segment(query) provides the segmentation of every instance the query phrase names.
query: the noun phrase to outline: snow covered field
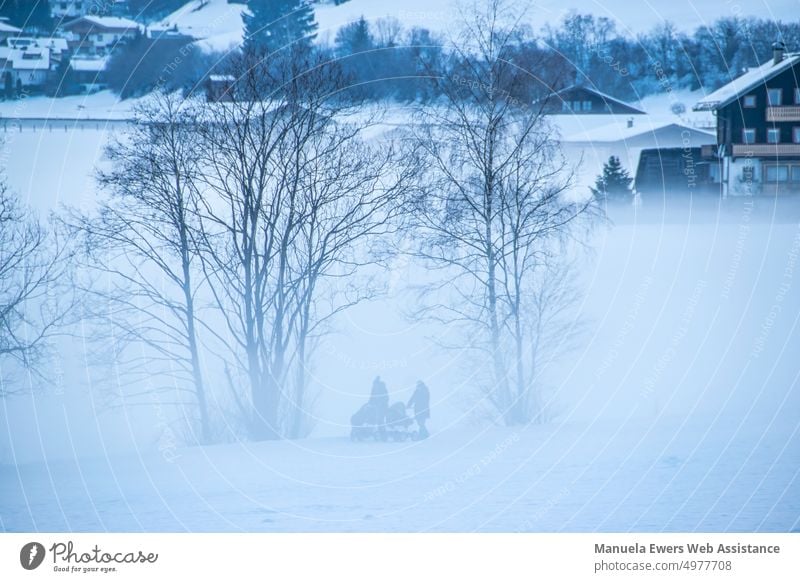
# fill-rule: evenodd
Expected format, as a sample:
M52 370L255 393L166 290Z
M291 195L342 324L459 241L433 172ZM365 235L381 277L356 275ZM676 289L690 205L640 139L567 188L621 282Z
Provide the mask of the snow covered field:
M118 457L3 468L0 481L0 529L8 531L751 531L787 532L800 527L799 450L796 419L796 394L773 419L746 420L728 412L715 420L704 415L624 423L569 423L518 430L495 428L473 432L447 430L422 443L355 445L344 438L316 439L295 443L244 444L178 451L174 454Z

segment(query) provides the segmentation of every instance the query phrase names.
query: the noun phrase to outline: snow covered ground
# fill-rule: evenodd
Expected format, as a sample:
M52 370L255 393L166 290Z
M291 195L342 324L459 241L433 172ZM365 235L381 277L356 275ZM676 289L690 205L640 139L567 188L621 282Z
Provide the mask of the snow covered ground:
M243 444L179 451L166 455L129 456L2 468L0 475L0 530L11 531L685 531L791 531L800 528L800 457L796 420L787 408L769 423L742 428L739 416L727 414L715 419L702 415L624 423L571 423L542 427L442 432L420 443L355 445L344 438L318 439L294 443Z

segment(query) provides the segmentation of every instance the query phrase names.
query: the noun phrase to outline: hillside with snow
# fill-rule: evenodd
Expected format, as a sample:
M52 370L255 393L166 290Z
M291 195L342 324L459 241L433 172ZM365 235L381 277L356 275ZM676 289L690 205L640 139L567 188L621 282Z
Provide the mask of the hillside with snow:
M690 31L724 16L717 0L678 0L667 3L648 3L637 5L636 10L630 10L630 3L625 0L587 1L567 5L556 0L541 0L528 3L525 19L534 30L559 22L568 12L577 11L611 19L620 30L634 37L667 20L676 24L680 30ZM330 2L320 3L315 7L319 42L331 43L340 27L363 17L371 22L387 18L396 20L406 28L423 27L447 35L456 32L459 19L459 2L452 0L406 0L399 2L384 0L350 0L337 6ZM183 7L164 19L161 24L176 27L183 32L202 39L201 46L223 52L241 43L243 32L241 14L247 8L242 4L229 4L227 0L189 0ZM736 15L743 17L752 16L777 19L796 10L796 0L756 0L737 7Z

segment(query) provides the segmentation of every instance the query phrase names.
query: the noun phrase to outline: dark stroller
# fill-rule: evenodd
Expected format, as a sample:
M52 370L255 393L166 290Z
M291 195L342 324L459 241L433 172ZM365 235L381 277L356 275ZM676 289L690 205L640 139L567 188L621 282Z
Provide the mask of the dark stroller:
M378 417L379 415L377 407L373 404L368 402L361 407L351 418L351 440L356 441L362 441L371 438L379 439L382 421Z
M397 402L388 408L384 419L379 418L379 409L372 403L364 404L351 418L351 441L363 441L369 439L384 441L388 440L401 441L412 438L414 433L409 429L413 422L406 412L404 403Z
M397 402L390 406L386 415L386 435L389 440L398 441L402 441L413 438L414 433L409 429L413 422L406 412L406 406L401 402Z

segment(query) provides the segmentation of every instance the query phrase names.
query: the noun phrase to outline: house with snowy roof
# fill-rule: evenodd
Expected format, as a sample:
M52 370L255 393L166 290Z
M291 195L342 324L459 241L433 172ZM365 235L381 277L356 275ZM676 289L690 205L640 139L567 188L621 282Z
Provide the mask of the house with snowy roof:
M739 77L699 101L693 108L697 111L713 111L716 117L716 155L721 161L723 195L781 195L789 193L800 193L800 82L800 53L788 53L783 42L773 44L773 58Z
M136 22L126 18L106 16L95 16L87 15L62 24L60 28L68 42L71 49L77 53L100 55L108 54L122 43L135 39L140 33L140 25Z
M560 114L549 116L549 121L559 136L562 152L576 169L576 184L587 188L594 183L604 164L612 156L619 158L623 166L632 175L641 167L643 158L648 168L652 163L652 152L670 150L699 152L703 147L713 146L715 138L713 132L681 123L675 116L643 114L637 115ZM668 176L668 188L661 187L659 192L677 195L690 192L693 187L688 187L688 182L681 184L684 173L676 169L675 176ZM714 178L715 168L709 167L700 180L705 188L705 182ZM653 194L653 185L645 180L637 182L643 185L647 194Z
M544 113L556 114L560 113L565 114L598 115L645 115L644 111L633 105L622 100L602 92L593 87L583 84L576 84L554 92L548 98L544 106Z
M3 90L6 95L19 94L24 91L37 92L43 89L48 79L52 65L49 48L34 46L29 46L24 48L0 47L0 71L2 71L2 78Z
M51 16L58 21L63 21L70 20L91 14L98 15L116 15L128 11L128 0L50 0L50 8Z

